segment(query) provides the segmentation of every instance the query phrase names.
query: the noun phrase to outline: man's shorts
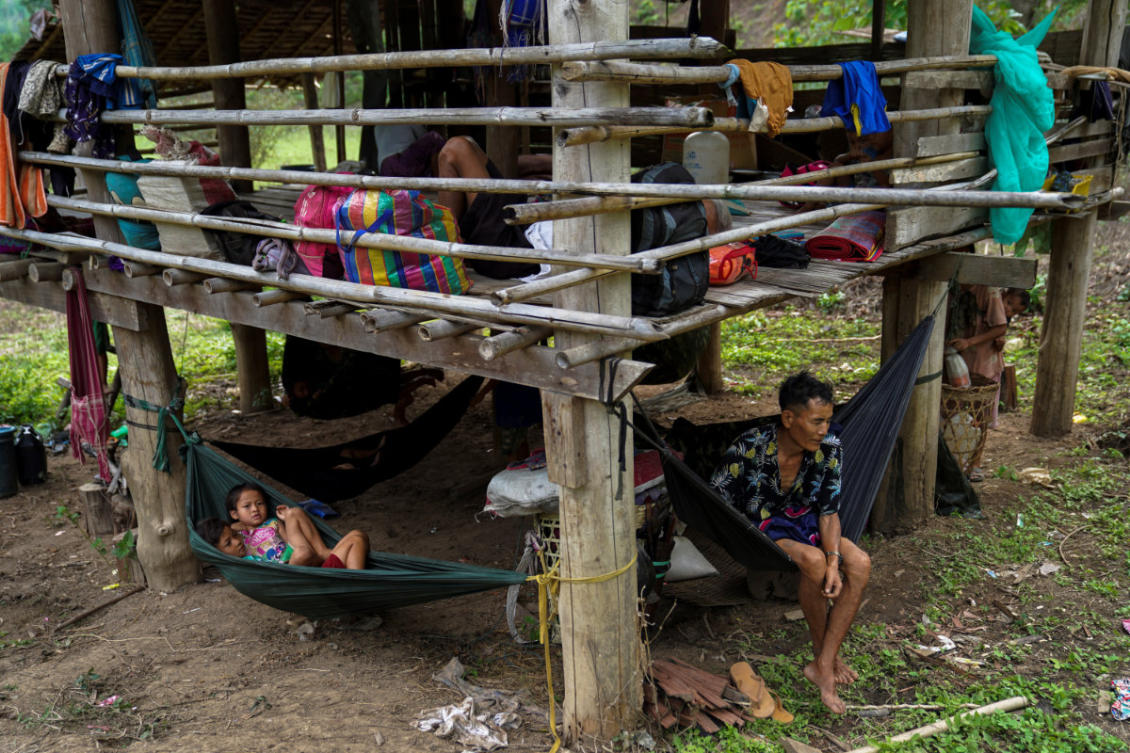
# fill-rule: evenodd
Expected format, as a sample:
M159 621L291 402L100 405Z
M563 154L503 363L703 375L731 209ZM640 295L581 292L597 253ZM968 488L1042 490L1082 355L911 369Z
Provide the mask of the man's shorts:
M765 519L759 526L760 530L775 541L779 539L787 539L819 547L820 542L819 523L819 516L815 509L809 507L799 514L794 516L787 512Z

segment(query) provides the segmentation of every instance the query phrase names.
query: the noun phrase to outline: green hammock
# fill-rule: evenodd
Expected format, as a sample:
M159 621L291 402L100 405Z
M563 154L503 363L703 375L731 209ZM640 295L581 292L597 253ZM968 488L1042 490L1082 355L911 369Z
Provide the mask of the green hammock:
M216 566L224 577L242 594L275 608L318 619L365 613L488 590L524 582L527 577L522 573L404 555L369 552L365 570L328 569L261 562L226 555L204 541L194 530L197 522L208 517L228 518L224 502L227 492L238 483L253 482L265 487L272 512L277 504L293 504L290 500L230 463L214 451L204 446L198 437L191 437L185 444L187 459L186 506L191 548L201 561ZM332 547L341 536L317 517L311 517L327 544Z

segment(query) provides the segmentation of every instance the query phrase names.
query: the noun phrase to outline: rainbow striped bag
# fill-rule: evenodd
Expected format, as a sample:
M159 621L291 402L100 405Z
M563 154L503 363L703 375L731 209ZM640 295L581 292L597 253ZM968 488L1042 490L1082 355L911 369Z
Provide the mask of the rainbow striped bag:
M347 279L354 282L454 294L466 293L472 285L466 276L462 259L450 257L359 247L355 244L366 233L382 233L444 241L460 242L457 222L450 210L423 197L419 191L399 190L384 191L356 190L342 201L335 212L338 246Z

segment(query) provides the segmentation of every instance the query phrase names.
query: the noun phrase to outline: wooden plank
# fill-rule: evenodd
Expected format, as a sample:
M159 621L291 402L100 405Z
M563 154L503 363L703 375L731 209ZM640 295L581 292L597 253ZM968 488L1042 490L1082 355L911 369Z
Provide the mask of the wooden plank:
M1099 209L1099 221L1115 221L1130 213L1130 201L1115 201L1107 204Z
M935 136L924 136L917 139L917 157L926 157L970 151L982 151L987 145L982 131L968 133L958 133Z
M1083 141L1077 143L1049 148L1049 161L1053 163L1064 162L1088 157L1108 155L1114 149L1114 142L1109 139L1101 139L1097 140Z
M1070 133L1070 138L1083 138L1088 137L1111 136L1114 134L1114 125L1112 121L1101 120L1081 125L1073 129ZM1068 124L1069 120L1061 120L1057 119L1049 133L1054 131Z
M897 249L917 242L927 237L947 235L985 223L988 218L988 209L976 207L912 207L907 209L889 211L887 216L885 248L890 249Z
M923 70L904 73L903 86L909 88L932 89L957 89L991 91L994 82L992 72L979 70Z
M554 442L554 452L547 455L547 472L549 480L560 485L575 487L581 484L586 476L586 466L583 442L583 436L578 435L573 417L578 411L573 410L573 404L578 398L553 392L543 392L542 397L543 427L547 442Z
M939 281L949 281L957 271L956 283L965 284L980 284L998 287L1016 287L1028 289L1035 285L1037 273L1037 259L1031 258L975 254L955 252L945 252L920 261L918 265L918 278Z
M547 390L599 400L608 395L607 374L602 378L600 363L590 363L564 371L555 365L555 350L540 346L527 348L485 362L478 353L479 336L466 336L425 343L411 329L401 329L372 334L366 331L359 315L353 314L327 319L306 316L303 301L291 301L264 308L255 305L253 294L247 292L211 297L198 285L167 286L157 276L128 280L115 273L100 269L87 272L85 277L88 290L116 295L162 306L178 308L236 323L289 334L324 343L418 362L422 364L477 374ZM614 375L611 391L615 399L621 399L652 367L633 361L620 361Z
M976 157L942 164L910 168L894 169L890 171L892 185L900 185L920 183L932 183L953 181L983 175L988 169L988 162L986 157Z
M0 282L0 297L10 300L59 312L65 314L66 294L59 282L35 283L26 278ZM144 325L135 306L122 306L123 301L117 297L88 290L88 302L92 318L110 325L136 331L141 330Z

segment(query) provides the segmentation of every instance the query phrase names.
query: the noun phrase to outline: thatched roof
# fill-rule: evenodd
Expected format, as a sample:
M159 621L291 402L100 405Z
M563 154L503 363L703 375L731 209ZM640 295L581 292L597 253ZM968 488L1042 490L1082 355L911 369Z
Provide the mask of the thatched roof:
M333 53L333 3L326 0L238 0L237 11L240 33L240 54L242 60L329 55ZM208 65L208 58L203 3L181 0L134 0L136 11L145 32L152 41L158 66ZM61 23L49 28L43 41L29 40L13 59L19 60L46 59L65 61L66 56ZM342 49L347 54L355 51L343 18ZM198 85L185 87L186 81L175 84L177 90L209 88ZM162 87L163 97L174 93L171 85Z

